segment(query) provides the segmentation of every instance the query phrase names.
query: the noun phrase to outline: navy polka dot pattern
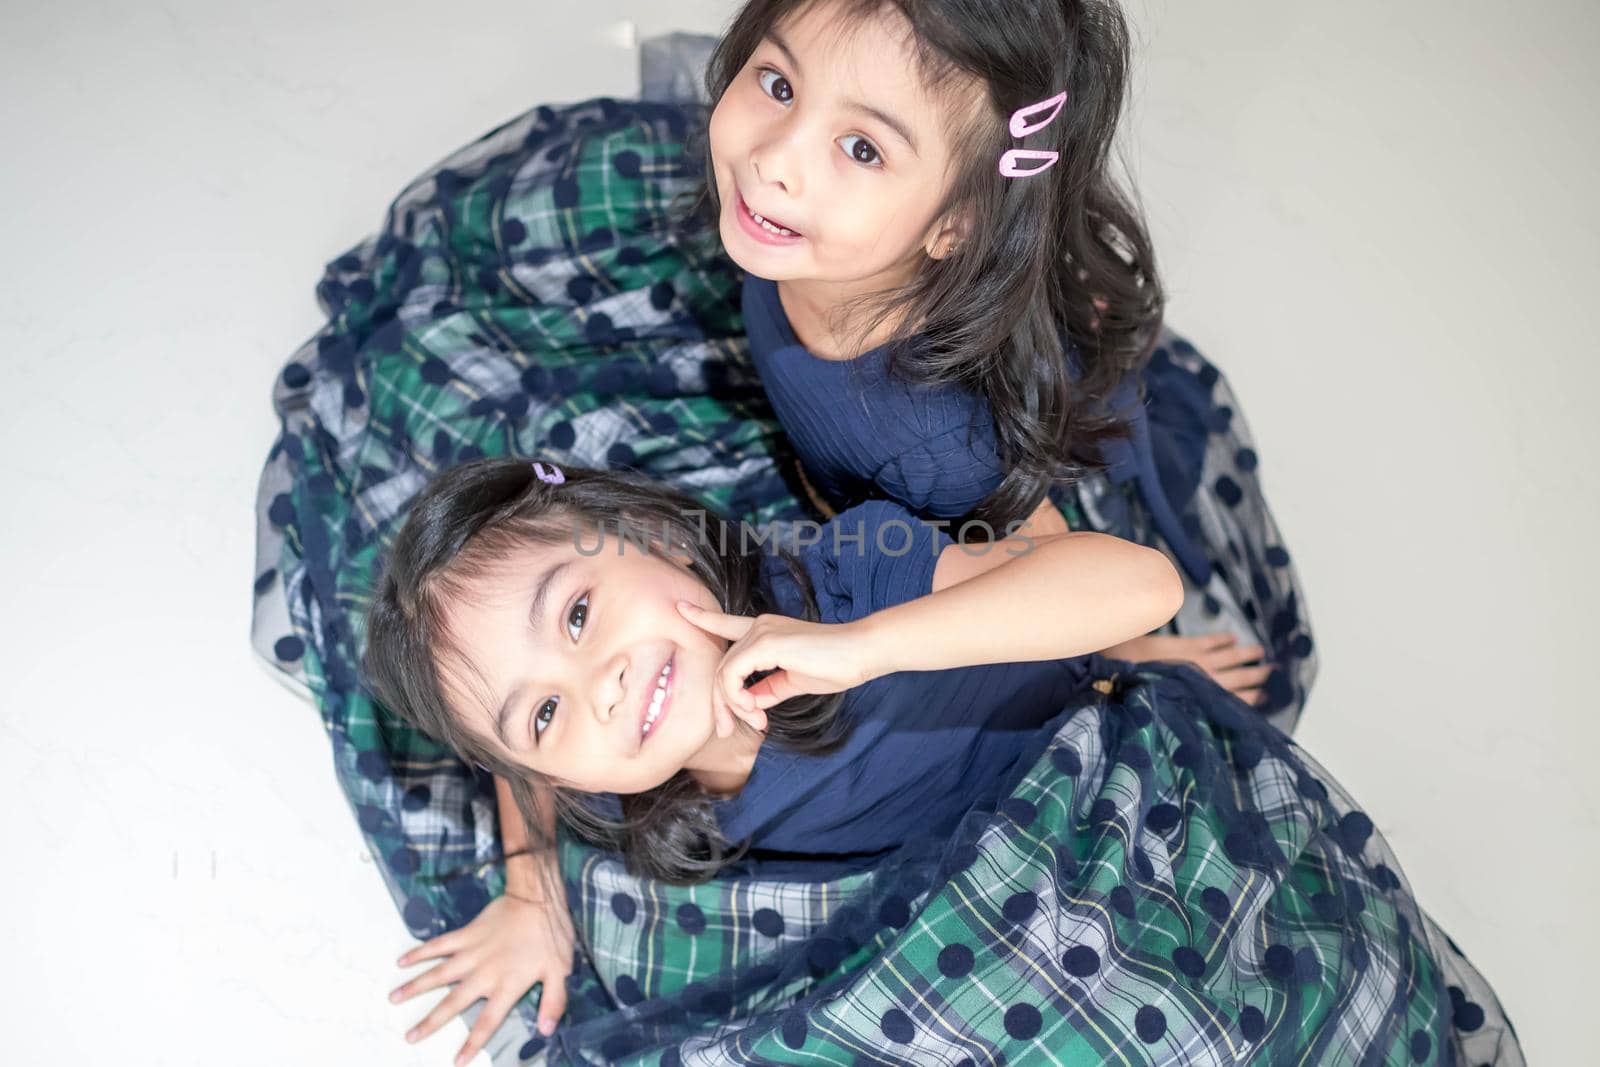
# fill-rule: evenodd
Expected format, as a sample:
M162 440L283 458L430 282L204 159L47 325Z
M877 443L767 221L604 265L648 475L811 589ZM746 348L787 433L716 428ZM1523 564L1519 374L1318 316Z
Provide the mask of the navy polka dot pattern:
M1148 1004L1139 1008L1135 1016L1135 1028L1140 1040L1148 1044L1152 1044L1160 1040L1166 1033L1166 1018L1158 1007Z
M1305 593L1264 494L1258 454L1228 379L1188 341L1165 326L1144 373L1148 432L1161 486L1178 511L1185 534L1203 546L1213 565L1208 581L1201 586L1184 568L1185 599L1177 615L1157 633L1189 635L1232 632L1241 644L1261 644L1273 669L1264 687L1266 700L1260 711L1284 733L1292 733L1313 683L1318 664ZM1175 554L1142 505L1134 481L1117 482L1108 474L1096 474L1052 495L1065 513L1082 512L1086 526Z
M1248 1005L1241 1011L1238 1022L1240 1034L1246 1042L1255 1043L1260 1041L1266 1032L1266 1020L1260 1009L1253 1005Z
M879 915L880 922L887 926L894 927L903 927L910 920L909 902L897 896L890 896L885 900L880 908Z
M1003 904L1002 912L1011 923L1025 923L1038 909L1038 899L1032 891L1024 891L1014 894Z
M781 914L770 908L760 908L753 914L753 925L757 931L767 937L774 938L781 936L784 930L784 922Z
M1206 966L1205 958L1193 948L1186 946L1180 946L1172 953L1172 961L1179 971L1189 978L1199 978L1203 976Z
M957 943L948 945L941 949L938 956L938 964L941 974L949 978L963 978L971 971L974 957L971 949L963 944Z
M695 935L703 932L707 926L703 911L693 903L685 903L677 909L677 923L683 932L690 935Z
M1040 1033L1043 1023L1041 1011L1030 1003L1018 1003L1007 1009L1004 1015L1004 1024L1007 1035L1020 1042L1028 1041Z
M1076 945L1064 954L1062 964L1067 973L1079 977L1088 977L1099 971L1100 961L1095 949L1086 945Z
M563 869L581 868L582 939L593 946L599 980L632 1012L567 1029L565 1048L603 1053L620 1032L687 1052L706 1049L705 1025L741 1020L715 1043L717 1062L766 1062L799 1049L818 1062L851 1062L866 1047L880 1063L957 1063L981 1048L983 1062L1106 1062L1110 1046L1128 1063L1440 1063L1441 1049L1512 1067L1522 1064L1515 1036L1489 986L1418 906L1374 822L1302 751L1192 668L1148 666L1118 674L1114 697L1064 709L1009 775L992 810L970 812L954 836L914 840L871 871L811 884L754 876L678 888L627 876L620 863L568 840ZM1123 671L1128 665L1090 656L1095 673ZM624 922L613 903L620 894L640 905Z
M785 1013L780 1025L783 1043L791 1049L799 1049L803 1047L806 1039L808 1028L804 1013L796 1010Z
M891 1008L884 1012L881 1019L881 1029L883 1034L889 1041L901 1044L909 1043L913 1039L915 1031L909 1016L899 1008Z

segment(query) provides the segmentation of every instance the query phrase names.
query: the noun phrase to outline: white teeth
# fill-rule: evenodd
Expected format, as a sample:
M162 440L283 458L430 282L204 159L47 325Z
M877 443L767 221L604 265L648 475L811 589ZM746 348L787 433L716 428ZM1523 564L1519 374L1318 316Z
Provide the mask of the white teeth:
M667 682L671 672L671 662L663 667L658 677L658 684L650 703L642 733L647 735L653 723L659 715L664 700Z
M768 231L780 235L791 236L798 235L792 231L767 221L760 215L751 211L751 216Z

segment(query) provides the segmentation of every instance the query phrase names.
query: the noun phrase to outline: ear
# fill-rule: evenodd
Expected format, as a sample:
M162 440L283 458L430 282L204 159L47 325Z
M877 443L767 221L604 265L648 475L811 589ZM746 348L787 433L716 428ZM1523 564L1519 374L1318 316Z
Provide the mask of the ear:
M971 229L970 221L964 212L957 215L947 215L936 222L924 244L925 249L930 258L941 260L955 251L966 241Z

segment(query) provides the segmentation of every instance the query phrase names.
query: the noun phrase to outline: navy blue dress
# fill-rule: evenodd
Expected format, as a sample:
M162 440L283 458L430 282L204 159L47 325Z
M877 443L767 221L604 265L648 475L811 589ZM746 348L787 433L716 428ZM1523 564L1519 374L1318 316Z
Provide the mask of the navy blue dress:
M1269 670L1258 712L1284 733L1293 732L1317 667L1307 610L1287 551L1260 489L1256 452L1232 393L1218 372L1186 341L1164 326L1148 361L1105 401L1129 432L1100 445L1104 470L1050 489L1048 496L1074 529L1092 529L1164 551L1185 578L1184 604L1159 632L1183 635L1230 633L1243 645L1262 644ZM891 498L923 518L960 521L999 486L1005 474L992 409L985 395L953 383L930 385L903 380L894 373L885 344L849 360L820 359L800 344L782 304L776 282L745 272L741 281L741 311L752 361L820 512L829 515L871 498ZM1063 334L1068 374L1081 374L1080 350ZM914 360L926 339L914 334L911 343Z
M954 384L931 386L902 381L888 373L887 345L875 348L851 360L826 360L813 355L798 340L782 306L776 282L746 272L742 285L742 310L752 356L768 398L813 484L835 511L872 497L886 497L927 518L957 518L967 514L1002 482L1004 472L991 410L986 397ZM1206 588L1213 566L1203 546L1185 529L1178 511L1196 488L1205 441L1171 442L1166 461L1158 465L1136 379L1128 381L1111 400L1112 407L1130 424L1130 437L1106 443L1104 455L1113 484L1135 479L1139 494L1161 534L1196 587Z
M741 793L712 803L723 835L735 843L749 838L753 852L830 858L836 871L860 867L919 832L947 835L977 800L993 800L1004 775L1086 683L1083 659L996 664L932 671L904 671L882 676L847 692L839 713L855 727L845 746L823 756L796 754L770 742L762 746ZM929 594L939 552L954 542L948 534L926 523L896 502L878 499L852 506L823 525L821 539L797 552L814 589L822 622L844 623ZM800 616L799 592L779 558L767 552L762 558L763 576L782 614Z

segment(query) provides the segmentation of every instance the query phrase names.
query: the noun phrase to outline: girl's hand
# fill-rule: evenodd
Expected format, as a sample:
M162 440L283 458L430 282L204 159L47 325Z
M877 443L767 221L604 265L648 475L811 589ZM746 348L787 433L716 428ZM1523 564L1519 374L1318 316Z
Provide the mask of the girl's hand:
M1237 638L1232 634L1218 633L1191 637L1168 635L1145 635L1103 650L1102 656L1136 662L1154 660L1180 660L1200 666L1212 679L1247 703L1259 705L1263 699L1262 687L1272 668L1271 664L1248 666L1262 660L1265 648L1257 644L1236 648Z
M548 1036L564 1011L567 997L566 977L571 973L575 933L564 901L557 907L505 895L494 898L469 924L423 943L398 958L402 968L431 958L450 957L389 994L394 1004L451 982L456 985L405 1038L409 1043L422 1039L480 998L488 999L454 1062L459 1067L479 1052L519 999L537 982L544 982L538 1007L540 1032Z
M841 692L881 675L871 640L847 623L832 624L803 621L776 614L764 614L753 617L728 615L679 599L679 613L699 628L733 642L725 652L714 678L713 704L719 736L727 736L733 729L735 714L759 731L767 728L765 710L796 695ZM775 670L746 689L743 681L753 672Z

